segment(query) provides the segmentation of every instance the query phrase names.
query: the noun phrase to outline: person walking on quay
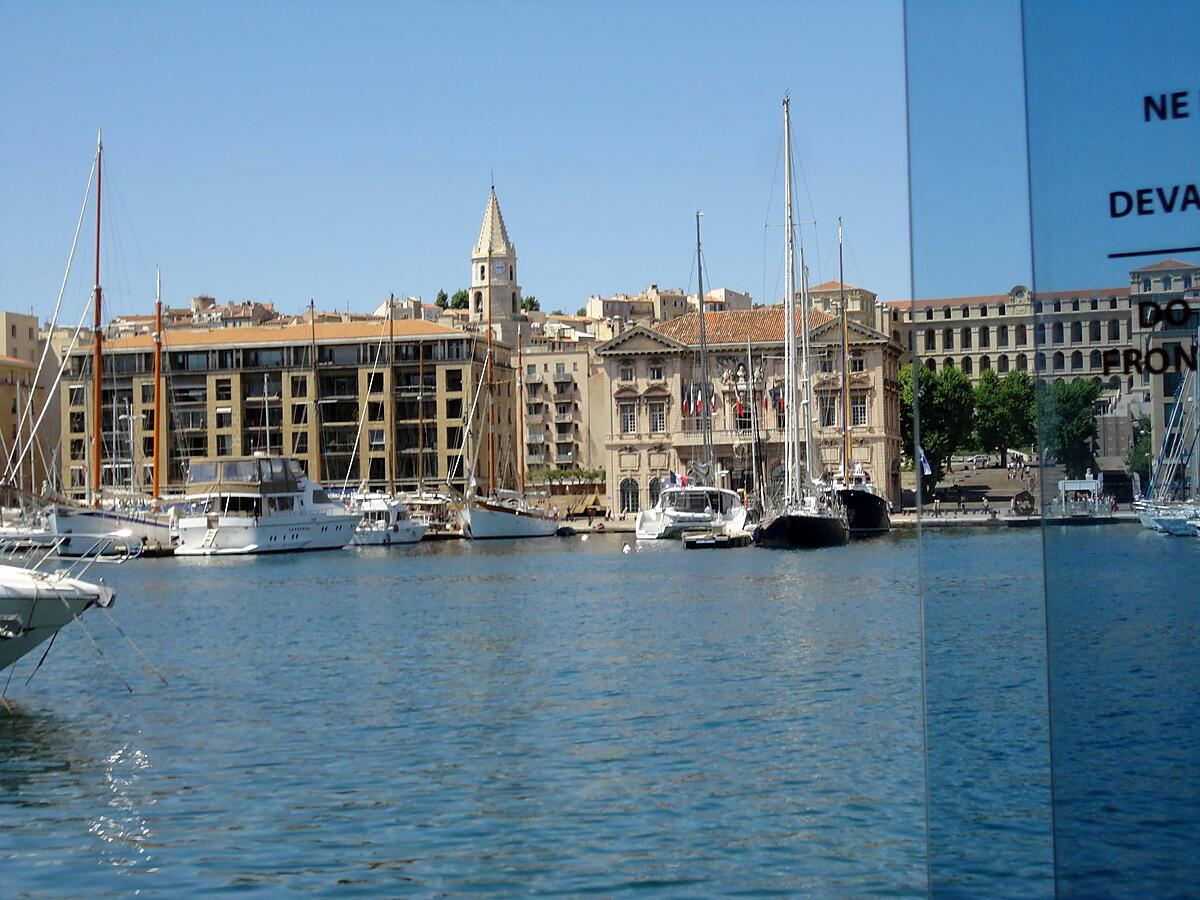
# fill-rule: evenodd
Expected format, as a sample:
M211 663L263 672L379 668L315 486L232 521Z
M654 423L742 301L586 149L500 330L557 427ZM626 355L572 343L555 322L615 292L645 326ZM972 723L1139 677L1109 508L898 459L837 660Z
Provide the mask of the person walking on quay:
M984 515L986 516L990 514L990 506L988 496L985 494L982 500L982 507Z
M940 516L940 496L935 495L933 502L933 509L935 518Z

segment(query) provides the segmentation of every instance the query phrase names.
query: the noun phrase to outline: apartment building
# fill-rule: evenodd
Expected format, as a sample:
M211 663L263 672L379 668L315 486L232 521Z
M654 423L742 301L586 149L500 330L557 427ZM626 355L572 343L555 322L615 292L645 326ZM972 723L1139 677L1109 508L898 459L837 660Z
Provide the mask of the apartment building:
M12 485L25 492L40 493L55 447L44 442L40 431L36 432L32 426L42 408L45 394L44 388L35 384L36 363L26 358L5 354L0 356L0 449L6 474L5 485ZM25 412L30 406L32 392L32 419ZM5 503L11 503L15 498L5 497Z
M329 486L366 484L382 490L392 481L400 491L449 484L461 490L467 481L466 462L479 446L480 411L467 422L485 366L485 344L476 336L422 320L322 323L164 331L163 427L160 433L160 479L164 493L178 492L184 487L189 459L240 455L262 450L293 455L313 477ZM104 343L102 429L102 485L146 488L151 484L154 415L153 336L135 335ZM91 346L73 350L61 389L63 442L62 479L70 496L84 497L90 480L91 431L94 426L91 398ZM513 436L515 384L506 346L494 347L498 434Z
M526 471L541 469L592 469L603 465L603 427L593 427L593 412L607 409L604 380L598 364L588 345L570 341L547 343L534 351L521 354L523 387Z
M612 515L626 519L656 501L660 476L685 471L702 453L701 413L696 408L702 397L699 352L699 316L693 313L650 327L639 324L596 348L607 386L607 412L592 417L610 422L603 442ZM755 469L766 484L782 480L784 422L782 409L784 320L783 305L705 314L709 350L710 397L715 397L712 421L714 448L723 482L734 489L753 490ZM851 317L847 324L849 357L851 464L862 464L892 503L900 501L900 424L898 376L902 348L887 335ZM843 459L841 319L819 309L811 312L811 339L814 356L814 436L823 474L838 472Z

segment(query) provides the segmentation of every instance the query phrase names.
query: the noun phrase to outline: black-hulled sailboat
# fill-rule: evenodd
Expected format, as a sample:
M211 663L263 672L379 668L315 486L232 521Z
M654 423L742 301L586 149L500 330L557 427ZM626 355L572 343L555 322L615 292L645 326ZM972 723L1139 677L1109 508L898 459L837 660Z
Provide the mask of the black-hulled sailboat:
M848 313L845 295L842 249L842 220L838 219L839 301L841 325L842 389L842 469L835 480L839 500L845 510L850 534L853 538L868 537L888 532L891 526L888 500L878 493L867 471L858 463L852 463L850 428L850 416L851 412L848 341Z
M784 391L785 437L784 482L782 496L774 502L754 534L755 543L765 547L814 548L844 545L849 540L849 526L836 492L815 484L811 477L813 450L811 419L811 382L809 368L809 302L806 276L802 276L800 320L801 346L797 346L797 324L792 183L792 161L789 99L784 97L786 222L785 235L786 293L784 303L785 335L785 378ZM800 455L800 430L802 426L804 441L804 461Z

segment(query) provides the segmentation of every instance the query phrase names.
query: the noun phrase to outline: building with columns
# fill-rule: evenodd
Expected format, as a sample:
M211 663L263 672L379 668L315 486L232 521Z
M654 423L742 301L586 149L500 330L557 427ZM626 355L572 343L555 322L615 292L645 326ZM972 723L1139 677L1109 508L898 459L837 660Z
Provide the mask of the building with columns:
M606 410L593 410L594 428L607 426L604 448L609 504L615 518L630 518L657 500L658 478L672 472L683 473L702 451L701 417L694 406L700 394L699 314L690 313L651 327L640 323L595 348L608 385ZM712 424L716 457L723 483L735 489L753 490L756 465L766 482L781 479L784 437L782 409L784 314L782 305L738 311L706 313L710 379L717 399ZM851 316L848 325L852 463L861 463L893 505L900 501L900 420L898 374L902 348L888 336ZM810 315L814 378L814 437L819 443L820 475L837 472L842 464L842 411L841 320L817 308Z

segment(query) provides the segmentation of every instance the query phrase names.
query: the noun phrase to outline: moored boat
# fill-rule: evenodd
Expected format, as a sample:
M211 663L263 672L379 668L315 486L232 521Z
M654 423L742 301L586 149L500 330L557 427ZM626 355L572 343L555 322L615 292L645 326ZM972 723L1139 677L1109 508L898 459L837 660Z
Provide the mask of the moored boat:
M488 498L470 497L461 512L464 535L472 540L514 538L548 537L556 534L561 525L560 520L550 512L529 502L519 495L502 492Z
M358 546L386 546L394 544L413 544L421 541L426 531L426 526L414 520L404 502L398 498L382 493L355 494L354 507L363 517L355 530L352 544Z
M638 513L635 522L635 536L639 540L679 539L685 531L721 528L727 531L738 531L745 528L747 511L739 494L733 490L690 485L686 486L664 486L654 506Z
M867 537L890 532L891 524L888 500L877 492L868 472L860 465L855 465L852 475L849 480L840 477L834 482L842 484L836 492L846 514L850 537Z
M115 591L111 587L94 584L70 577L64 572L47 572L8 565L0 565L0 671L5 669L55 635L58 631L93 606L108 607L115 601Z

